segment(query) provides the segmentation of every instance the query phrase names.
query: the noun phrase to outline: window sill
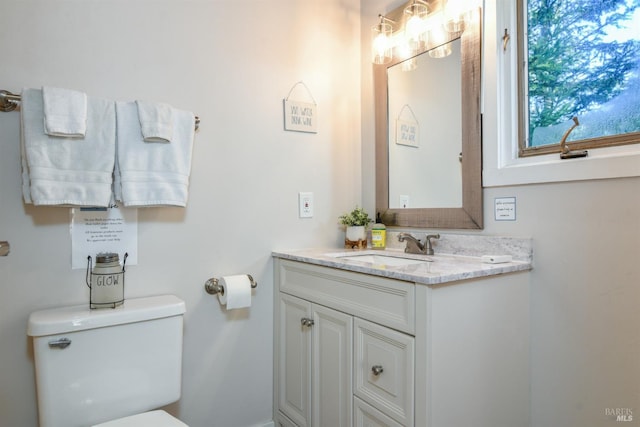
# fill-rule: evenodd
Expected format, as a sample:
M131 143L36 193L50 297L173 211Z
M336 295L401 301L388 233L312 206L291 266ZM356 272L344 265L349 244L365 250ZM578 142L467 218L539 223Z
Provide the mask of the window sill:
M584 158L561 160L558 153L517 159L513 158L500 162L486 159L483 174L483 187L490 187L543 183L604 179L640 176L640 147L636 145L617 147L590 149L588 156Z

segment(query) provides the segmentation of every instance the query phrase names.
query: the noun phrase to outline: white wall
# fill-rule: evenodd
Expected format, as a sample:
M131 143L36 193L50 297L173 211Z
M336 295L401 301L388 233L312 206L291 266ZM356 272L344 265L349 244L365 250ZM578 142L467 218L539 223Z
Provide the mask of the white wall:
M272 249L340 244L341 235L336 217L361 201L359 0L251 0L136 0L3 0L0 16L0 88L18 92L22 87L57 86L83 90L91 95L117 100L142 99L167 102L179 108L193 111L203 119L196 138L188 207L139 209L139 265L128 268L126 298L172 292L186 301L183 398L170 409L192 427L261 425L272 418ZM19 113L0 113L0 240L11 241L11 255L0 260L0 426L28 427L37 425L32 349L26 336L27 317L31 311L54 306L89 303L83 271L70 269L69 209L24 206L20 196ZM202 289L207 277L249 272L259 281L251 310L227 312ZM283 131L282 100L299 79L306 83L319 105L319 131L317 135ZM297 192L312 191L316 197L314 218L302 220L297 217Z
M534 242L534 268L531 274L531 421L523 420L522 426L543 427L569 426L596 427L620 425L613 416L607 415L607 409L632 409L633 421L624 424L640 426L640 339L638 333L640 325L640 271L638 264L640 241L640 178L617 179L490 188L484 190L485 229L478 234L532 237ZM367 59L369 52L370 27L376 23L376 15L391 10L403 2L395 0L362 1L363 105L363 193L364 207L374 207L373 117L371 66ZM496 197L517 197L517 220L513 222L495 222L493 214L493 204ZM490 35L485 40L486 49L499 46L500 40ZM484 139L485 154L488 149L495 141ZM497 105L484 105L484 112L495 110Z
M638 333L640 322L640 295L638 261L640 238L640 178L621 179L485 189L485 234L532 236L534 244L534 268L531 274L531 403L532 427L570 426L597 427L621 425L605 413L606 408L632 408L634 422L622 424L640 426L640 341ZM492 209L494 197L515 196L517 200L517 221L512 223L494 222Z

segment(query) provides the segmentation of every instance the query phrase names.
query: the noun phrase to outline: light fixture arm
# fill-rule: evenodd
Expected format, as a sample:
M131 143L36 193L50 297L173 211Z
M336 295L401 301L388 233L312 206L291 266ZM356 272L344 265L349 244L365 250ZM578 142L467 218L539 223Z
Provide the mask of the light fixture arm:
M378 16L380 19L379 25L381 25L385 23L385 21L387 21L393 24L397 24L397 22L393 20L382 14L378 14Z

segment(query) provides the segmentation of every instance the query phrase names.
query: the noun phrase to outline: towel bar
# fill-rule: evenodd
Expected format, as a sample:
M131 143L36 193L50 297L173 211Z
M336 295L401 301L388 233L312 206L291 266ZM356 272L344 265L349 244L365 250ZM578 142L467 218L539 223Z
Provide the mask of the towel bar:
M5 90L0 90L0 111L5 112L9 112L15 110L18 104L21 100L21 96L17 95ZM199 128L200 122L200 118L197 116L195 116L195 121L194 125L196 130L200 129Z

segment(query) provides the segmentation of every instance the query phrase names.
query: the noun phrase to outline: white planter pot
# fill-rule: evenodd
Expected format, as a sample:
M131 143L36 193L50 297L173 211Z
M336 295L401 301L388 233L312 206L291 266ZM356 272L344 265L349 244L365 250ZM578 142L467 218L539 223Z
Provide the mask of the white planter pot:
M367 247L367 241L366 226L346 226L345 243L345 248L352 248L363 249Z

